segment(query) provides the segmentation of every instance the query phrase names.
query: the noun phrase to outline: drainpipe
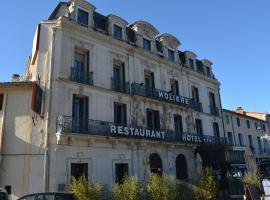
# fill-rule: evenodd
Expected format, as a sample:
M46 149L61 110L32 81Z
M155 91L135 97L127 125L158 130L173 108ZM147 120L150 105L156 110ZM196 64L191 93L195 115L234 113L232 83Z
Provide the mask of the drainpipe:
M49 191L49 144L48 139L49 141L48 132L48 128L50 124L49 120L50 118L51 109L52 93L52 69L54 59L53 58L54 54L55 36L56 29L54 27L53 30L52 37L51 54L50 63L50 67L46 68L49 70L47 71L46 72L46 77L45 84L47 84L45 88L45 95L47 91L47 88L49 88L48 99L49 99L48 106L48 113L47 111L46 116L45 121L46 119L45 126L45 144L44 161L44 165L43 184L43 191L45 192Z
M223 129L224 137L226 137L225 132L225 128L223 116L223 111L222 106L220 93L220 89L218 87L219 100L220 108L222 123Z

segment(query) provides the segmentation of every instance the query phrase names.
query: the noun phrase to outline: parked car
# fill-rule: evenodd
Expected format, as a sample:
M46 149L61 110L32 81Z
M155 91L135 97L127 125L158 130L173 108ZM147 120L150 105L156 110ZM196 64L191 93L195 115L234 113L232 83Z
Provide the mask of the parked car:
M20 198L17 200L77 200L76 196L72 193L55 192L46 192L44 193L36 193L27 195Z
M7 191L5 189L1 188L0 189L0 200L8 200L9 199L8 196Z

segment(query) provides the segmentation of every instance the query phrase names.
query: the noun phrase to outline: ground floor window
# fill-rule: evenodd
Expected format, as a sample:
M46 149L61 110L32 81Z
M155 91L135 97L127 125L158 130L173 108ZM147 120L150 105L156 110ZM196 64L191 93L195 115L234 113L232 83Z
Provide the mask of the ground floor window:
M82 176L86 176L85 177L88 182L88 163L71 163L71 177L76 177L74 178L78 179Z
M159 155L155 153L154 153L152 154L151 154L149 158L150 162L150 169L151 173L156 173L154 174L162 175L162 163L161 159Z
M126 163L116 163L115 166L115 183L121 184L122 182L123 184L124 177L129 175L128 170L128 164Z
M178 155L176 158L176 178L181 180L183 179L187 179L188 177L187 169L187 165L185 156L181 154L182 155Z

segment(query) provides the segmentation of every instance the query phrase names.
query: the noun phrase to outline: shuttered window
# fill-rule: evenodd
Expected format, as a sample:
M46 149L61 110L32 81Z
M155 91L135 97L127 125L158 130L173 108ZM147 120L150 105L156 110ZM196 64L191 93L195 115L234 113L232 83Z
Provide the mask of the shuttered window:
M42 107L43 91L37 83L35 83L33 87L32 101L32 105L31 106L32 110L38 114L41 114L42 108Z

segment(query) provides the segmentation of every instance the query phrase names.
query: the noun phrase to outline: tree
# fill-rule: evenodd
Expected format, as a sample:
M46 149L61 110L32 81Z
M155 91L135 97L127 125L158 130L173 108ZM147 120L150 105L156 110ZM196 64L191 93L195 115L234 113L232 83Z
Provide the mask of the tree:
M140 186L138 180L138 178L133 176L129 179L126 175L125 177L122 184L116 184L113 189L113 194L114 200L141 200L142 198L142 193L143 189Z
M79 200L100 200L101 198L101 194L102 186L99 184L97 184L89 185L84 176L83 176L76 180L76 178L72 177L71 182L71 191L75 194L78 199Z
M218 185L213 174L213 170L211 167L207 167L203 170L203 174L197 186L198 187L194 187L195 194L197 199L208 200L214 199L216 197L218 190Z

